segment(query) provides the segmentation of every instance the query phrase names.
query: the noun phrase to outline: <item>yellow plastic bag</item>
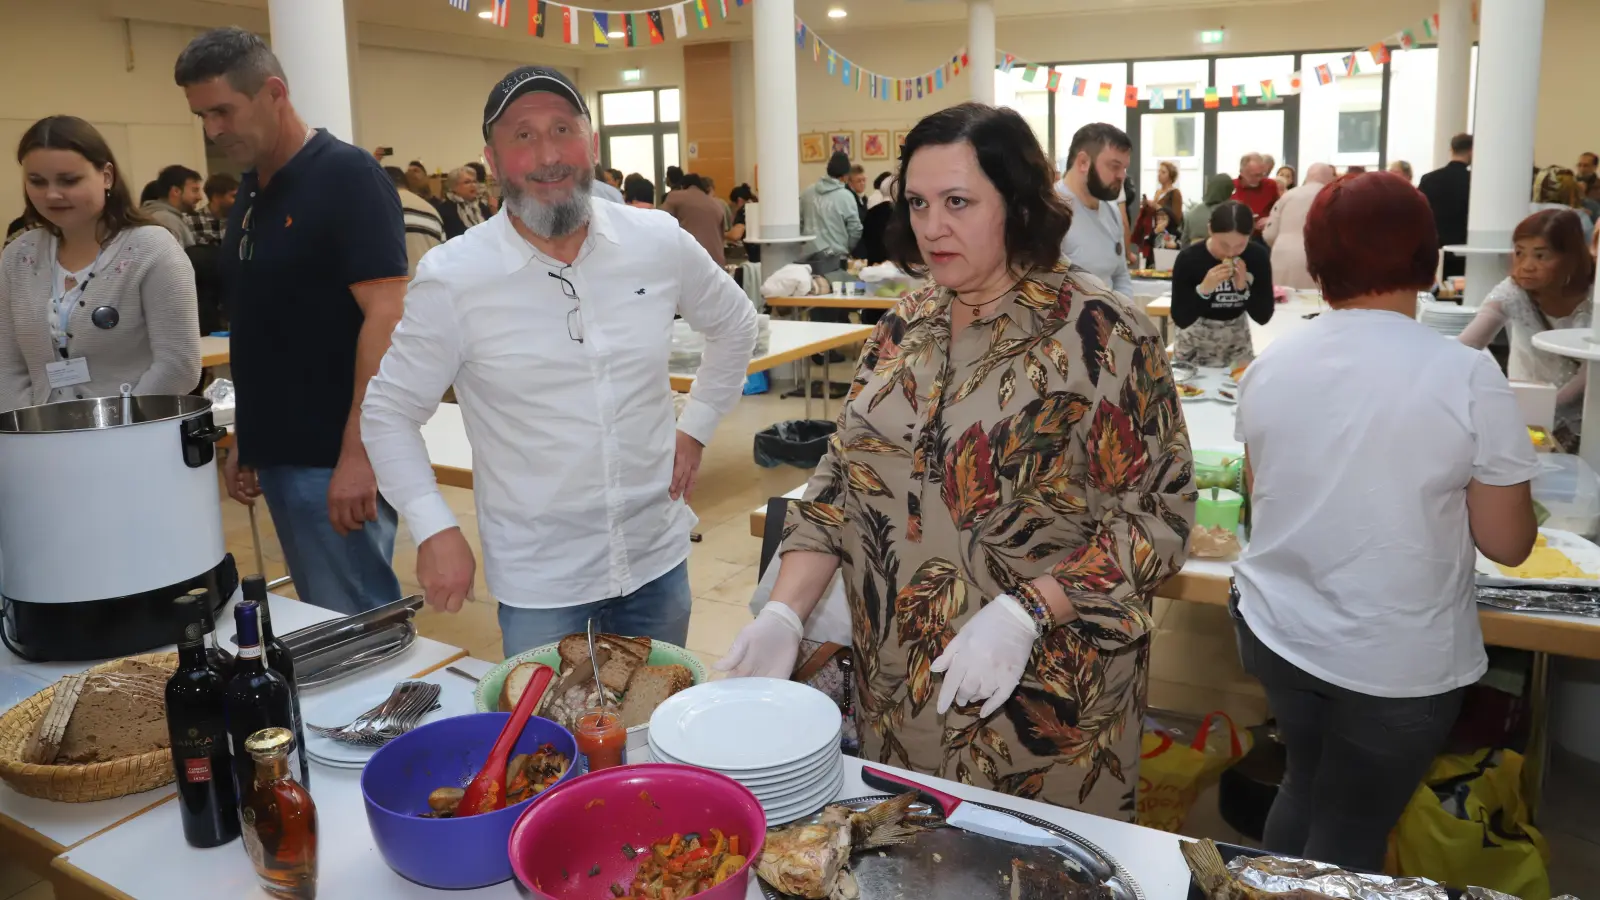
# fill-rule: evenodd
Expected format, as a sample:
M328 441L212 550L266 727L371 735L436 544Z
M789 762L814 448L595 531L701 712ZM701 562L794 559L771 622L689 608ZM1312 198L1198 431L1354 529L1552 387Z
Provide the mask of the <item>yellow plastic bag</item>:
M1427 877L1454 887L1482 886L1528 900L1550 900L1548 872L1549 847L1533 824L1521 787L1523 757L1509 750L1484 750L1472 754L1439 756L1406 808L1394 833L1392 870L1402 875Z
M1243 757L1250 749L1253 739L1249 731L1241 732L1225 712L1215 711L1204 717L1194 741L1188 745L1179 744L1164 730L1147 730L1142 734L1136 821L1139 825L1175 833L1182 828L1188 812L1200 793L1217 779L1223 771ZM1213 732L1213 723L1218 717L1227 724L1227 741L1218 740L1221 731Z

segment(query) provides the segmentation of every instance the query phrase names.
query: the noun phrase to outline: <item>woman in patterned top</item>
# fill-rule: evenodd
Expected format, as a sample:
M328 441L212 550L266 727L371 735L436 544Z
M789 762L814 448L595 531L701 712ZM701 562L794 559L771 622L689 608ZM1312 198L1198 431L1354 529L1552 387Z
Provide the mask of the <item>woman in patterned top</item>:
M930 274L935 285L907 297L881 319L868 343L827 455L789 515L774 599L740 635L719 667L736 675L789 676L804 622L836 570L842 570L852 620L857 706L864 755L872 760L1131 821L1147 685L1151 596L1182 565L1193 512L1190 445L1161 342L1150 322L1058 254L1071 217L1052 188L1048 162L1026 122L1013 111L966 103L922 119L904 143L890 253L905 270Z

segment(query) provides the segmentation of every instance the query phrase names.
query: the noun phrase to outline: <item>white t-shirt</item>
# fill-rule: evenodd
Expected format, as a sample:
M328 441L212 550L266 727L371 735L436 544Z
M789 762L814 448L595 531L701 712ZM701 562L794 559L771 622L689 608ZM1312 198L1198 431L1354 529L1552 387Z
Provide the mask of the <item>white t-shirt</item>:
M1242 614L1262 643L1296 666L1332 684L1369 695L1394 698L1432 696L1474 683L1487 668L1475 603L1474 547L1469 528L1465 491L1471 479L1499 487L1529 481L1540 470L1513 393L1492 359L1395 312L1338 309L1273 342L1248 370L1240 383L1236 437L1246 444L1253 473L1251 542L1234 570Z

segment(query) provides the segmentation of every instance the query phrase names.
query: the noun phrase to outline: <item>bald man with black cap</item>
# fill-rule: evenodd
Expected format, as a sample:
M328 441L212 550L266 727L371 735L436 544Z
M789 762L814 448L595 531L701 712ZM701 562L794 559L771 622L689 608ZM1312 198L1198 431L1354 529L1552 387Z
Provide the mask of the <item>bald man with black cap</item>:
M409 290L404 317L366 397L362 431L383 493L399 508L419 546L417 576L431 606L458 611L474 583L476 560L435 480L420 430L453 384L472 449L477 511L489 588L498 600L504 650L508 656L582 630L591 618L602 630L684 644L691 610L686 558L695 517L686 502L696 478L703 447L739 398L756 334L755 310L738 286L668 214L602 201L592 193L598 141L583 97L564 73L532 65L515 70L493 88L484 111L485 154L503 190L502 210L488 221L426 255ZM676 420L667 366L675 314L704 336L707 344L686 405Z

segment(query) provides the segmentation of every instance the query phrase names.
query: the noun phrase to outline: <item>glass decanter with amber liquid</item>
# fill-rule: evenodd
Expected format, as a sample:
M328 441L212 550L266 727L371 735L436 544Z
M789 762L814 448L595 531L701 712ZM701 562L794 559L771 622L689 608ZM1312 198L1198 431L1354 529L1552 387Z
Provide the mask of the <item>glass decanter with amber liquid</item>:
M316 892L317 852L317 816L313 799L304 786L296 782L290 768L289 757L294 744L293 733L284 727L269 727L255 732L245 741L245 748L255 763L254 777L240 803L244 843L265 891L273 896L290 900L314 900Z

